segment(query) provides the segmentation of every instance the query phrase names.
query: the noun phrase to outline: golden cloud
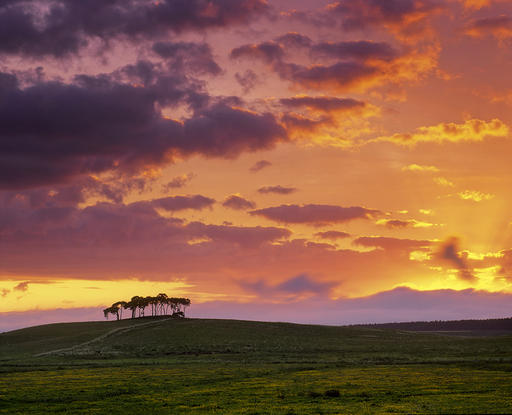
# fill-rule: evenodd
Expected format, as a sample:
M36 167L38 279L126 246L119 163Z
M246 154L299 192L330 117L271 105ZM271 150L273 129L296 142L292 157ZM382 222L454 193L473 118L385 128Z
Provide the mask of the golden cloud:
M457 195L463 200L471 200L476 202L480 202L484 200L489 200L495 197L495 195L491 194L485 193L478 191L464 190L466 191L459 192Z
M411 165L404 166L401 171L421 172L439 172L438 168L434 166L430 166L414 164L409 164Z
M509 126L499 119L494 119L490 121L485 121L478 119L470 119L461 124L451 123L442 123L432 126L424 126L417 128L415 132L411 133L399 133L388 136L379 137L370 141L379 142L390 142L406 146L413 146L423 142L432 142L437 143L450 142L454 143L465 142L478 142L490 137L505 138L509 136L510 131Z

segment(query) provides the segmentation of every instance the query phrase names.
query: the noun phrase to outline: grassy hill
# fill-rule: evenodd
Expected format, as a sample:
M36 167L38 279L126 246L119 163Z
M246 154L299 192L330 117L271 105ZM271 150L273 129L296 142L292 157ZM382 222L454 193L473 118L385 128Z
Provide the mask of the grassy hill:
M349 364L356 362L391 363L401 362L452 361L475 360L474 349L485 350L484 360L512 357L512 345L508 337L473 339L426 335L397 329L417 330L426 327L418 323L392 325L392 329L382 325L344 327L229 320L149 318L106 322L62 323L32 327L0 334L0 361L16 361L29 359L33 363L42 362L50 358L71 362L75 359L107 359L215 355L219 357L240 358L252 360L277 358L287 360L320 360L342 362Z
M470 412L506 413L512 411L508 393L512 388L512 336L469 338L420 333L377 327L340 327L226 320L188 319L170 319L160 317L108 322L68 323L39 326L0 334L0 369L6 376L0 377L0 413L108 413L115 410L126 413L291 414Z

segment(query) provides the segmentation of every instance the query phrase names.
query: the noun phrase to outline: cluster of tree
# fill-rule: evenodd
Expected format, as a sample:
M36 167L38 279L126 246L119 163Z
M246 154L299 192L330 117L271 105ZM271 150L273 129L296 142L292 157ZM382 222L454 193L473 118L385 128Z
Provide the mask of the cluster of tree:
M104 316L108 319L109 315L115 315L117 320L122 319L123 314L123 310L130 310L131 314L131 318L144 317L147 309L151 309L151 316L168 315L175 317L185 317L185 310L191 303L190 299L184 298L168 297L166 293L161 293L154 297L150 296L145 297L137 296L132 297L130 301L119 301L112 304L112 306L103 310Z

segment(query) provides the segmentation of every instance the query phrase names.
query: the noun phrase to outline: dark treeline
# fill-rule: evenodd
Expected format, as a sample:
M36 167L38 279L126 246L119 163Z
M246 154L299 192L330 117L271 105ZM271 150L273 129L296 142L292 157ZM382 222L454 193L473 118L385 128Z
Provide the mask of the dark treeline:
M438 321L426 321L414 322L394 323L374 324L356 325L360 327L370 327L388 329L394 329L410 331L464 331L507 330L512 331L512 318L502 318L500 319L468 320Z
M161 293L154 297L150 296L143 297L139 296L132 297L130 301L118 301L112 304L112 306L103 310L104 315L107 320L110 314L115 315L117 320L121 320L123 317L123 310L130 310L131 318L144 317L146 312L147 311L151 310L151 316L170 315L174 317L185 317L185 310L191 303L190 299L185 298L169 297L165 293Z

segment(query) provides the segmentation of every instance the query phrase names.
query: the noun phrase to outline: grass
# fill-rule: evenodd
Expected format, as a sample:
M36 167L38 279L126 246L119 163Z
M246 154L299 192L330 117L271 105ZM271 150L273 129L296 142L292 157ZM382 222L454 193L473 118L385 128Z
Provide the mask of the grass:
M504 413L512 412L509 392L512 388L512 340L511 336L466 338L357 327L335 327L222 320L163 320L142 319L134 321L60 324L37 327L0 334L0 414L68 413L73 414L141 413L184 414L259 414ZM61 350L38 358L33 355L50 350ZM111 334L90 342L107 333Z

